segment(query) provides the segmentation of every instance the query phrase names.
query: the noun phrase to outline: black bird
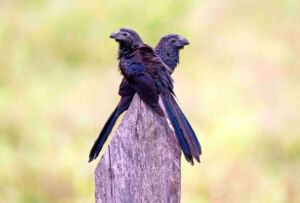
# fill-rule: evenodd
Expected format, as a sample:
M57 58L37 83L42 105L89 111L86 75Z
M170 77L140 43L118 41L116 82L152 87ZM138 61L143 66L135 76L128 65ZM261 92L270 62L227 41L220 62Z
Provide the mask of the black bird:
M162 61L174 71L179 62L179 51L185 47L183 46L189 45L189 41L185 38L179 35L175 34L169 34L164 36L163 36L158 43L155 48L155 52L162 60Z
M189 41L185 38L177 34L168 34L164 36L163 36L158 43L155 48L155 54L168 66L172 69L171 74L172 74L179 62L179 51L185 47L183 46L189 45ZM127 102L131 102L135 93L135 90L130 86L125 77L124 76L120 85L119 92L120 96L124 95L126 90ZM118 113L115 114L116 119L111 120L115 122L108 121L112 124L112 127L113 127L119 115L120 115L125 111L127 110L130 104L125 108L121 108ZM102 129L102 134L110 133L112 129L112 128L104 128L104 132Z
M135 93L135 90L130 86L125 77L124 77L120 85L119 90L119 95L121 96L121 100L107 121L95 142L93 147L90 153L90 162L97 157L101 150L117 119L122 113L128 109ZM156 54L170 67L174 70L179 61L179 50L183 48L184 46L190 43L184 38L176 34L169 34L162 37L157 45L155 49Z
M119 43L119 54L118 58L120 62L119 66L123 75L125 76L120 86L119 93L121 96L121 100L116 108L106 123L95 143L90 153L90 161L96 158L113 127L119 115L128 108L132 100L134 94L137 92L143 101L151 107L156 112L161 116L165 115L158 103L159 93L162 97L166 108L176 133L177 138L186 158L189 162L193 163L193 157L199 161L199 156L201 153L201 148L199 143L193 130L174 99L172 95L173 89L172 79L169 74L173 71L179 61L179 50L183 48L183 46L189 44L187 40L177 35L168 35L163 37L156 48L156 52L160 54L160 59L155 54L153 49L147 45L144 44L138 34L132 30L128 29L122 29L110 35ZM160 60L165 59L172 69L171 69ZM169 51L163 47L164 44L174 50ZM169 60L174 56L174 61Z

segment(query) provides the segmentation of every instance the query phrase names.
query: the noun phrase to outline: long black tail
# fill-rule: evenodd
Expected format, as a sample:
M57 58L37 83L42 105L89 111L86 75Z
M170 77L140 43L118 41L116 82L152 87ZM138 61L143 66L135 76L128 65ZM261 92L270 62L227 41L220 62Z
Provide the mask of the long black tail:
M193 165L193 158L195 158L199 163L200 161L199 157L201 154L201 147L199 142L196 136L194 131L183 113L173 97L170 92L166 92L162 94L162 98L175 132L176 136L184 154L187 161L192 163Z
M121 98L121 100L118 105L110 116L109 118L106 122L98 137L94 143L89 155L89 162L90 162L97 158L104 144L112 130L118 118L123 112L127 110L130 105L134 95L134 93L132 94Z

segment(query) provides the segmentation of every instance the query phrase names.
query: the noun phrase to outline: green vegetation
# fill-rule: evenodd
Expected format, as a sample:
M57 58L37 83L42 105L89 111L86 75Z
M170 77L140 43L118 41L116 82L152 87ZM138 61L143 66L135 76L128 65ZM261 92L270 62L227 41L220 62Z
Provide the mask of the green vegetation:
M182 51L180 64L174 75L175 88L180 104L193 126L203 147L202 163L192 167L182 160L182 202L300 202L300 120L299 99L300 7L299 1L294 0L236 1L157 0L151 1L127 1L123 0L105 1L87 0L83 1L69 0L2 0L0 8L0 192L0 202L20 203L61 202L94 202L94 185L93 172L97 162L88 164L88 153L102 126L118 101L117 91L121 77L117 69L117 44L107 36L112 32L122 27L130 27L139 32L144 41L154 47L161 36L170 33L178 33L188 38L191 44Z

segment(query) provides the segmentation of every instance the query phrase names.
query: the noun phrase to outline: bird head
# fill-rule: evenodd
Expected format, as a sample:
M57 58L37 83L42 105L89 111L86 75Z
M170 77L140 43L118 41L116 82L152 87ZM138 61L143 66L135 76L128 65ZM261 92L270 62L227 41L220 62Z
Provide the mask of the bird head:
M114 32L109 36L114 39L120 44L121 48L129 48L136 47L142 44L143 44L143 42L139 35L134 30L126 28L121 28L121 29Z
M160 39L160 40L157 46L158 47L164 47L166 49L175 50L180 51L178 50L185 48L183 47L190 44L188 40L185 38L177 34L169 34L164 36Z
M166 64L171 68L174 70L179 62L179 51L184 48L184 46L188 45L189 43L189 41L185 38L177 34L169 34L162 37L155 48L155 52L163 61Z

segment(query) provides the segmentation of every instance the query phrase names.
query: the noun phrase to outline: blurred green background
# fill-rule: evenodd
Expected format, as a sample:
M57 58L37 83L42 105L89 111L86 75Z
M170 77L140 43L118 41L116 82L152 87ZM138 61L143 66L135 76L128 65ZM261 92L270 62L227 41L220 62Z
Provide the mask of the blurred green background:
M98 160L88 165L88 153L102 126L119 100L117 93L121 77L117 69L117 44L107 36L121 27L134 28L148 45L155 46L161 36L170 33L178 33L188 38L191 43L181 53L181 62L174 75L175 88L180 104L193 126L203 147L202 163L192 167L183 159L182 164L182 202L300 202L300 69L300 2L296 0L230 0L220 1L170 0L134 1L116 0L112 1L88 0L1 0L0 13L0 193L0 202L20 203L61 202L94 202L94 170Z

